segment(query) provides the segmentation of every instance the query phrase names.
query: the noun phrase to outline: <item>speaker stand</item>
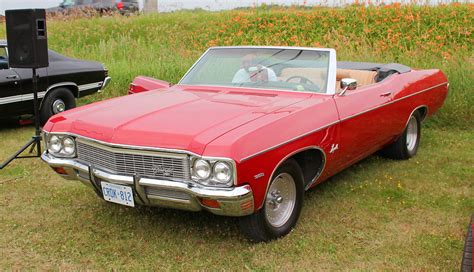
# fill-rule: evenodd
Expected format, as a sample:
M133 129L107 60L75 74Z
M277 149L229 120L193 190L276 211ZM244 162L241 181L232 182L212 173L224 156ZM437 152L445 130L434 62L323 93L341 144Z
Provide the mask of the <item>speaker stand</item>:
M36 68L32 68L32 74L33 96L34 117L35 121L35 135L19 150L0 165L0 169L2 169L12 162L12 161L16 159L31 158L36 158L41 157L41 142L42 138L41 133L39 117L39 111L38 104L39 106L38 97L38 77L36 72ZM20 156L26 149L30 148L29 153L34 155ZM36 147L36 154L33 154L35 149Z

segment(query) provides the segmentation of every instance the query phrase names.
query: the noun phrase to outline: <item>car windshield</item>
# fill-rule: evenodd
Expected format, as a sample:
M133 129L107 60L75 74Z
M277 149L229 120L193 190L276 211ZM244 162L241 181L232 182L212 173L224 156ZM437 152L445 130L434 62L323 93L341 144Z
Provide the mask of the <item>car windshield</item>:
M329 64L329 51L323 50L280 48L217 48L219 47L208 50L183 78L179 84L192 85L203 85L237 87L248 87L266 89L274 89L315 92L325 93L327 89Z

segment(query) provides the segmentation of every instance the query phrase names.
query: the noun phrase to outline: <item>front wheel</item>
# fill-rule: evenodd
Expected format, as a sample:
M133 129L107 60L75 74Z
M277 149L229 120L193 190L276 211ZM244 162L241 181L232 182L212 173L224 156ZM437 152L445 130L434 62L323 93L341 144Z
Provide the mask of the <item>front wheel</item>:
M421 117L419 112L414 112L410 117L406 127L404 131L396 141L387 147L381 150L380 154L391 159L404 160L408 159L416 155L418 148L421 136Z
M302 208L304 191L303 184L303 177L301 169L295 160L290 159L281 165L274 174L268 189L264 203L262 208L254 214L241 218L239 223L241 231L250 239L258 242L271 240L286 235L293 229L297 222Z
M43 100L41 104L40 113L40 117L39 115L41 125L45 124L48 119L52 116L59 113L76 107L76 104L74 96L70 90L66 88L58 88L49 92Z

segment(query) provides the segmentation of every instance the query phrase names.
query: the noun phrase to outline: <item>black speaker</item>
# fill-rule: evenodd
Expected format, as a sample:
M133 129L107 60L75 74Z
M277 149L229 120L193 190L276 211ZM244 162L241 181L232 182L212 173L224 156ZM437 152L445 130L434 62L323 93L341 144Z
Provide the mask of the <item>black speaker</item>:
M45 67L49 66L48 57L47 34L46 29L46 14L44 9L22 9L18 10L6 10L5 14L6 24L6 29L9 60L9 66L16 68L36 68Z

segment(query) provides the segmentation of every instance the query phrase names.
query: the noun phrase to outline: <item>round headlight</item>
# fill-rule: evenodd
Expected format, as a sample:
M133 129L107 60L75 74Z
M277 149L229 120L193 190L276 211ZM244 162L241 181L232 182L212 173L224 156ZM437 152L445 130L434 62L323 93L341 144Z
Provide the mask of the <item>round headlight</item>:
M73 155L75 152L75 144L74 140L70 137L67 137L63 139L63 150L64 154L69 155Z
M62 147L62 143L61 139L57 136L54 136L54 135L49 138L48 149L50 153L58 153L61 151Z
M205 160L199 159L194 162L193 170L196 177L203 180L209 178L211 173L211 167L209 162Z
M223 183L227 183L231 180L232 176L232 170L231 166L227 163L223 162L217 162L214 166L214 177L218 182Z

